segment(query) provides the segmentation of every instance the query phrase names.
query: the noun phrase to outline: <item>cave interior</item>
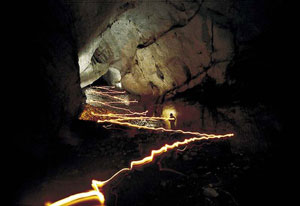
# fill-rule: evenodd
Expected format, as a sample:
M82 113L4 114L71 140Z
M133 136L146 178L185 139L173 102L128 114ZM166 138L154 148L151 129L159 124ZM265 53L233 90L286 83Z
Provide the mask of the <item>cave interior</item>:
M193 0L189 1L173 0L160 1L62 0L46 1L19 3L17 8L13 7L18 16L10 28L12 41L17 44L10 53L12 83L8 85L9 100L7 120L11 126L5 164L9 179L7 205L28 206L43 205L47 202L55 202L70 195L91 190L91 179L106 180L121 169L129 166L131 161L144 158L153 150L194 135L177 132L180 130L219 135L233 133L234 137L199 141L173 149L154 158L152 162L120 175L104 187L105 205L189 205L193 206L258 205L287 204L288 199L284 193L285 161L282 154L284 150L282 142L286 137L286 118L288 105L288 66L290 40L289 9L283 0ZM118 116L111 120L98 116L113 113L119 113L131 115L133 111L141 113L144 119L140 120L141 114L130 120ZM73 205L100 205L96 200ZM176 117L175 121L168 120L170 113ZM169 131L154 129L162 126ZM167 118L158 121L152 117Z

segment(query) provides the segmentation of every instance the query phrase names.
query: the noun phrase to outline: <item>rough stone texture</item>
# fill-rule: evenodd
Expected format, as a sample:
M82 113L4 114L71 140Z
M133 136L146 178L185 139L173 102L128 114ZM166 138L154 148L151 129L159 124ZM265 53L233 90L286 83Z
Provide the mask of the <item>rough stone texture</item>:
M73 31L76 36L78 51L78 60L81 76L81 87L84 87L90 84L106 73L109 66L107 59L105 59L109 56L103 58L103 54L102 57L99 49L98 49L101 38L101 34L108 28L112 25L118 16L126 11L132 7L132 3L123 2L119 1L113 2L109 0L105 1L101 0L94 0L96 1L88 2L81 1L74 3L70 2L69 7L71 10L74 17L74 26Z
M132 66L134 62L133 60L138 48L142 48L152 44L160 37L174 28L183 26L188 23L189 19L193 17L199 8L200 3L194 2L170 2L130 2L132 3L126 4L127 10L120 14L107 28L101 35L97 50L95 50L94 56L98 63L103 66L96 68L86 64L86 68L81 68L81 86L83 87L89 84L93 81L88 77L91 70L101 70L100 74L106 71L108 66L112 66L119 69L123 76ZM90 54L91 60L93 58ZM98 75L99 78L102 75Z
M208 75L215 79L219 84L224 83L225 79L225 71L233 56L233 45L231 32L218 26L213 24L212 19L197 15L184 27L174 29L161 37L155 43L147 47L137 50L134 60L135 63L130 72L125 75L122 80L124 88L133 93L140 94L147 94L162 95L176 87L180 88L189 84L191 81L199 76L209 68L208 71L212 70ZM198 78L193 84L199 84L203 78Z
M121 7L117 4L106 4L103 0L87 2L74 0L74 4L64 5L73 0L59 1L37 1L12 2L11 8L6 7L10 11L6 17L8 27L2 32L9 37L3 38L9 49L3 49L7 55L3 60L9 67L3 69L3 76L8 83L4 85L3 101L8 103L3 109L5 113L1 116L10 127L4 126L5 131L3 137L5 149L4 164L5 177L10 177L9 185L5 186L10 196L5 199L14 203L5 205L20 205L19 198L29 185L34 185L29 191L37 190L43 176L52 173L60 161L65 166L64 171L76 171L69 168L78 152L69 153L69 147L57 143L58 131L63 128L62 136L71 134L64 124L75 119L82 100L79 75L78 57L86 60L88 65L97 59L96 65L106 63L105 69L114 66L114 60L107 57L115 57L115 54L107 52L108 56L102 56L98 42L103 38L100 34L109 31L125 11L133 12L132 3L119 3L126 6ZM248 43L246 50L238 54L243 57L255 54L253 58L238 58L239 69L233 72L239 80L238 88L244 96L246 102L252 101L253 106L257 108L257 100L264 99L282 119L280 123L290 126L284 118L293 113L287 110L292 107L293 97L289 91L296 87L290 84L291 71L285 72L284 68L295 68L291 65L291 41L295 40L289 31L295 26L292 20L295 16L288 7L271 8L280 1L275 0L231 1L212 1L206 0L201 6L196 16L192 18L195 8L184 12L180 3L172 3L178 15L187 16L166 30L141 38L136 47L139 52L134 53L131 60L127 58L128 53L125 48L121 54L126 57L115 64L124 65L128 62L134 65L140 51L150 50L160 39L170 37L174 30L182 29L197 19L207 17L213 21L214 28L230 32L239 52L245 46L240 44L251 40L259 34L262 28L269 30L257 41ZM287 182L284 178L289 176L285 170L286 166L285 149L291 148L286 144L294 141L282 141L298 135L286 136L286 129L279 133L273 129L267 136L278 152L273 154L272 167L262 176L260 167L252 178L246 178L245 187L248 191L236 189L245 201L243 205L271 204L270 200L278 204L276 196L287 197L278 186L278 181ZM126 149L116 150L114 142L104 142L105 130L95 125L97 131L91 135L92 141L86 138L88 134L86 127L81 130L82 138L93 147L72 147L88 157L83 162L89 165L95 175L94 167L87 160L95 160L96 165L102 167L107 166L96 161L94 152L103 151L97 155L105 159L104 153L108 154L107 163L115 169L120 167L118 155L115 164L111 164L111 154L119 154L128 157L126 161L135 159L137 155L129 156L117 151L130 151ZM189 92L184 89L194 87L210 75L213 79L229 70L220 64L228 64L224 61L219 63L221 69L203 68L205 72L194 78L175 90ZM265 26L268 18L260 18L264 9L259 5L264 3L269 6L269 15L273 17L271 27ZM135 138L124 138L122 130L120 145L135 147ZM257 131L262 131L266 126L275 124L269 119L264 118L255 125L261 126ZM248 130L252 130L248 119L236 120ZM154 143L158 136L153 133L141 136ZM209 91L210 96L201 99L214 99L218 94ZM169 78L164 76L164 72L160 69L154 72L160 77ZM76 186L71 189L84 185L81 181L72 181ZM126 75L127 67L117 67L122 69L122 75ZM64 161L68 154L71 161L66 165ZM63 182L62 191L70 194ZM210 101L209 107L214 107L214 103L220 101ZM211 156L207 155L207 163L211 163ZM164 192L160 192L164 201L166 196ZM84 168L78 160L78 168ZM122 203L128 204L127 197ZM244 146L251 142L241 142ZM266 198L263 204L260 197ZM41 200L39 195L34 201ZM159 19L163 25L167 22ZM193 188L190 183L186 188ZM167 191L175 191L168 189L174 187L167 187ZM267 184L271 190L265 189ZM266 190L271 194L266 196ZM203 119L210 116L205 114ZM203 161L198 163L202 167ZM128 166L127 161L123 166ZM175 77L182 81L181 77ZM224 81L220 77L219 82ZM50 187L50 191L56 191ZM136 192L132 196L137 197ZM96 53L98 47L100 52ZM192 96L198 98L197 94ZM220 152L222 158L224 153ZM149 26L150 22L144 25ZM250 199L248 194L252 194Z
M211 78L217 86L228 82L227 69L232 63L242 42L253 38L259 34L261 26L256 19L261 15L261 11L254 19L251 3L237 2L231 0L221 1L167 1L149 2L145 1L131 2L116 6L111 11L110 23L103 23L101 27L103 32L94 39L88 52L82 52L79 56L81 88L91 84L107 72L109 67L113 67L121 71L122 85L125 89L134 94L159 96L167 94L172 95L186 90L202 83L204 78ZM255 31L244 32L245 22ZM84 56L85 62L81 64L80 56ZM250 20L245 20L249 13ZM108 25L103 28L103 24Z
M104 76L104 79L111 85L115 86L119 88L122 88L121 79L121 75L119 70L115 68L111 67L110 67L107 72Z

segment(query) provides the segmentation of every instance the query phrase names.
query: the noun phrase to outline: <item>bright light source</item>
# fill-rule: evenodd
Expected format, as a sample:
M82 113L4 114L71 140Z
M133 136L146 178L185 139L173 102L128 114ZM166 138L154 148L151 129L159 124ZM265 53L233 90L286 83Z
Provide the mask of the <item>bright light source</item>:
M177 112L174 106L172 105L167 105L163 107L162 115L161 116L165 118L170 118L170 114L173 114L173 116L177 117ZM165 123L168 129L171 129L171 125L169 120L165 120ZM177 122L175 119L175 127L177 123Z

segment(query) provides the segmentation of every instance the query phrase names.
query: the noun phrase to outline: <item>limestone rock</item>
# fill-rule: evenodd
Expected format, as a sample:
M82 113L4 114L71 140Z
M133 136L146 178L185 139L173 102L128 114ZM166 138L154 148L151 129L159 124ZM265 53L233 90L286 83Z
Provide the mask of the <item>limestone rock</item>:
M79 60L81 71L82 87L90 84L105 73L110 66L114 67L121 71L122 76L129 71L127 69L132 67L134 61L133 60L138 48L142 48L152 44L161 36L176 26L183 26L187 24L189 19L196 13L199 7L199 3L195 2L185 2L180 5L180 10L179 7L178 2L174 3L170 2L143 2L135 3L134 9L129 9L125 12L119 15L111 25L102 33L100 37L95 40L91 49L87 52L82 54ZM97 64L93 63L90 59L94 58ZM88 74L97 74L97 77L93 77ZM95 51L92 57L91 55L91 51ZM106 60L101 62L101 58Z
M104 79L106 80L109 85L118 86L116 87L122 88L121 81L120 83L121 79L121 75L119 70L115 68L111 67L107 70L109 71L104 75Z
M226 69L232 58L234 49L232 34L229 30L224 29L217 25L213 24L211 19L198 14L184 27L176 28L159 38L155 43L143 48L137 50L134 59L134 64L130 70L124 76L122 80L124 88L130 92L137 94L143 94L162 95L175 88L178 88L178 91L183 91L196 85L201 83L206 67L208 68L207 73L211 78L215 79L218 84L224 83L225 79ZM198 78L200 75L202 78Z
M218 197L219 195L217 191L213 188L209 187L204 187L203 190L203 194L208 197Z
M243 27L243 23L251 9L247 10L240 8L239 3L231 0L220 1L180 1L171 0L154 2L142 1L135 1L117 4L109 7L110 14L97 30L98 34L88 41L87 45L80 49L79 60L81 83L81 88L91 84L106 73L111 67L120 70L122 87L131 93L139 95L170 96L184 91L202 83L204 79L210 78L218 85L226 84L227 79L227 70L236 54L237 48L237 40L241 41L251 37L242 37L243 33L238 28ZM247 6L247 2L240 5ZM90 9L96 13L96 9Z

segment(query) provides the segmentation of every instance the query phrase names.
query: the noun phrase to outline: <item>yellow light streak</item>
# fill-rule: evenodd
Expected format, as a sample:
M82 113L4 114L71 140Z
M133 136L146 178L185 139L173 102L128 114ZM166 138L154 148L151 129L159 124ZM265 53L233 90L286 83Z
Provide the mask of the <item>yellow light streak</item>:
M114 118L119 118L117 119L112 119L115 121L121 121L138 120L149 120L153 121L162 120L176 120L173 118L157 117L152 117L142 116L136 117L132 117L122 116L125 114L120 114L116 115L112 114L103 115L92 112L91 113L92 115L102 117L100 116L105 117L103 116Z
M107 184L113 179L121 173L126 171L130 171L134 169L135 167L142 166L151 162L152 162L155 157L170 150L183 145L186 145L192 142L213 139L218 139L222 138L231 137L234 135L232 134L227 134L223 135L213 135L198 137L194 137L185 139L182 141L177 141L174 143L170 145L169 144L165 144L164 146L157 150L152 150L150 155L143 158L144 159L133 161L130 163L130 167L121 169L108 179L104 181L92 180L92 186L93 190L86 192L75 194L53 203L46 203L47 206L66 206L71 205L82 202L93 200L97 198L99 201L101 206L103 206L105 202L105 197L103 193L102 188Z
M158 131L171 132L185 134L200 136L212 137L213 136L219 136L217 135L209 134L196 132L180 130L181 129L176 130L163 128L164 127L157 127L159 128L144 126L138 125L127 122L123 122L117 121L113 119L108 119L110 120L97 120L98 123L111 123L120 125L124 126L133 127L139 129L151 130ZM231 135L233 134L228 134Z
M135 113L123 114L112 113L104 114L96 113L92 111L91 114L95 116L102 117L109 117L116 118L120 117L129 116L139 115L142 114L137 112L134 114ZM148 113L142 112L143 115L145 115Z
M220 135L212 134L208 134L197 132L169 129L161 127L154 128L156 127L143 126L131 123L125 121L138 120L142 120L157 121L162 120L169 121L175 119L169 117L170 113L176 114L176 110L173 108L165 108L162 117L149 117L145 116L149 111L141 112L135 112L128 109L111 105L112 104L119 104L137 103L137 101L129 101L125 99L110 95L111 94L122 94L125 92L116 91L109 89L114 87L112 86L93 87L91 88L101 89L107 91L107 92L96 91L90 90L91 93L102 96L105 96L118 101L114 102L102 102L95 100L88 100L91 102L95 102L100 104L114 109L121 110L128 112L124 114L115 113L110 113L106 114L96 113L92 111L90 112L93 116L101 118L110 118L108 119L98 119L97 122L100 123L109 123L141 129L151 130L155 131L168 132L179 133L187 135L194 135L194 137L184 139L183 141L177 141L170 145L166 144L159 149L155 150L151 150L151 154L147 156L142 159L133 161L130 162L130 167L121 169L110 177L109 179L103 181L93 180L91 184L93 190L76 194L70 196L53 203L48 202L44 205L51 206L66 206L73 205L79 203L95 200L99 201L101 206L104 206L105 202L105 197L103 191L103 187L120 174L124 172L127 172L132 170L136 167L151 163L155 157L160 155L170 150L196 141L200 141L204 140L226 138L231 137L235 134L232 133ZM186 146L184 149L179 151L186 150Z
M122 101L114 101L110 102L104 102L107 104L123 104L125 103ZM130 104L131 103L137 103L139 102L135 100L129 101L129 100L125 102L126 103ZM103 102L96 100L87 100L87 102L90 102L101 103L99 102L103 103Z
M122 110L127 112L131 114L140 115L145 115L149 112L148 111L142 112L134 112L129 109L121 107L110 105L112 104L107 104L104 102L96 101L96 103L112 108L118 110ZM90 100L90 102L92 102L95 100Z
M118 100L124 102L128 101L129 100L125 99L115 96L113 96L108 93L104 93L100 91L89 90L85 93L90 94L92 94L104 96L112 99Z

